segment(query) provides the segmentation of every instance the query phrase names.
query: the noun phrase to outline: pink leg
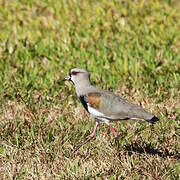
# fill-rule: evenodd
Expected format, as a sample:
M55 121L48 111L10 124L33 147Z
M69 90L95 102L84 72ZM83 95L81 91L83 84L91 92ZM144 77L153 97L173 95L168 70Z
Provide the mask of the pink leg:
M116 140L118 138L118 134L112 126L111 122L109 125L109 126Z
M118 134L112 126L111 122L109 125L109 126L115 138L117 144L117 148L118 154L117 154L119 159L120 159L120 155L119 148L120 148L119 143Z
M89 138L92 139L95 135L97 130L98 124L98 123L97 121L93 131L90 135Z
M88 139L87 139L81 144L77 146L79 147L75 148L74 152L75 152L84 145L92 139L95 135L97 130L98 124L98 123L97 121L93 131L90 135Z

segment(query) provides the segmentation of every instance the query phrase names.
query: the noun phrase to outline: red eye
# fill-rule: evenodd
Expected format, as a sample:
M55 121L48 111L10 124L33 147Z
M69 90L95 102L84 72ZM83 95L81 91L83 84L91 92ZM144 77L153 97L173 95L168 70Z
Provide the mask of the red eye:
M74 75L78 74L79 72L72 71L71 74Z

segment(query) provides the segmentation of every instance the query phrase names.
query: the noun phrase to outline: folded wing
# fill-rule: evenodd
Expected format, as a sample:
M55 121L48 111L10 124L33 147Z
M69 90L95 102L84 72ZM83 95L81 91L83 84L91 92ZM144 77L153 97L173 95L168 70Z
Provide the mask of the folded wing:
M143 119L149 121L155 117L150 113L145 110L140 106L130 103L124 99L119 96L115 95L115 94L104 91L99 91L101 92L96 91L98 92L90 92L87 94L80 97L80 99L83 105L86 109L88 112L88 106L90 106L90 108L93 108L103 115L105 117L111 120L130 119Z

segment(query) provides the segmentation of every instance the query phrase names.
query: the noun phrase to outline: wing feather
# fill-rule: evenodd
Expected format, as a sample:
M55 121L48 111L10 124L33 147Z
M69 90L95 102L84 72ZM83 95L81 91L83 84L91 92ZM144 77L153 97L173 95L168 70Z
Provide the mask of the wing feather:
M100 90L95 91L91 92L90 92L85 95L79 97L83 105L88 112L88 106L92 107L93 108L104 115L104 117L112 120L127 119L136 118L143 119L147 119L151 118L152 114L148 112L141 107L137 105L130 103L121 97L109 92Z

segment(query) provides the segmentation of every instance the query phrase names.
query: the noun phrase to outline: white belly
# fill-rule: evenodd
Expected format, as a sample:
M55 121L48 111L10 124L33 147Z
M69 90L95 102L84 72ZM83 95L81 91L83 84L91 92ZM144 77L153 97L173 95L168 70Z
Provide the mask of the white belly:
M89 106L88 107L88 112L95 118L102 121L107 124L109 124L109 121L104 114L93 108Z

